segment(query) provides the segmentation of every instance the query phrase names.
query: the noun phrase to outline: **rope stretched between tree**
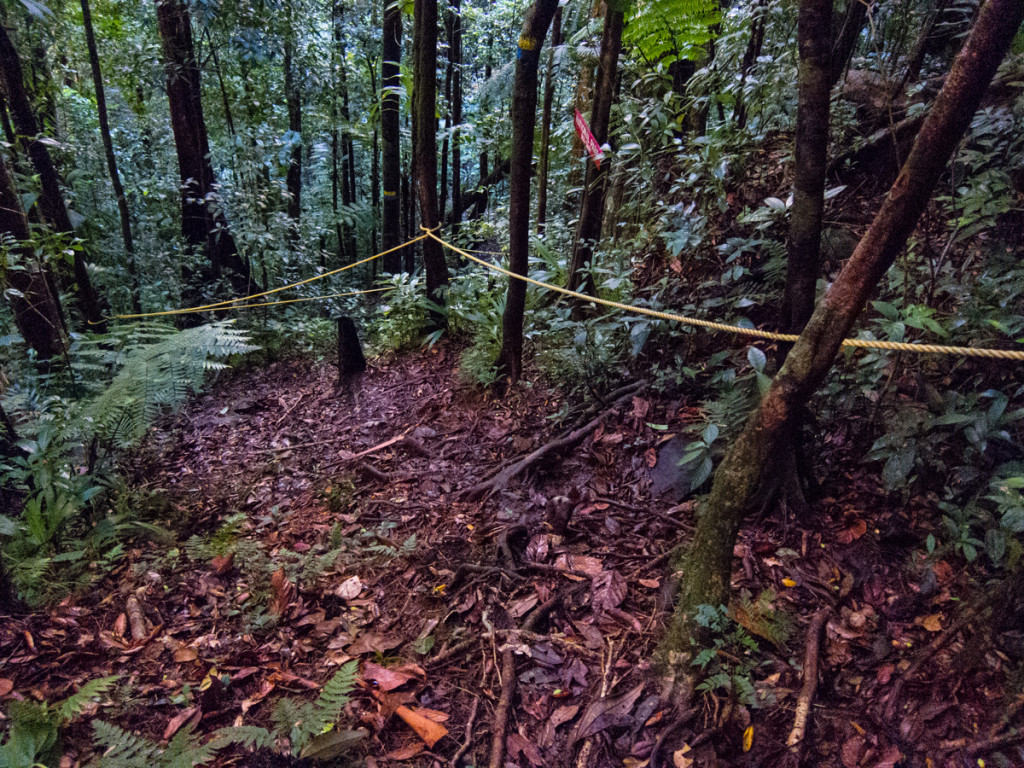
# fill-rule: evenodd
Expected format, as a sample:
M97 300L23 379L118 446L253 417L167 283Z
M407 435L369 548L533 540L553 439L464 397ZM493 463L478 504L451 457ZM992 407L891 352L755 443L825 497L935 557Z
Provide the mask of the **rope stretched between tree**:
M424 229L424 236L432 238L466 259L509 277L584 301L624 311L688 325L750 337L774 341L795 342L800 335L766 331L689 317L594 297L518 274L479 258L439 237L434 230ZM842 343L842 347L917 353L926 353L1024 361L1024 350L1008 350L873 340L847 338Z

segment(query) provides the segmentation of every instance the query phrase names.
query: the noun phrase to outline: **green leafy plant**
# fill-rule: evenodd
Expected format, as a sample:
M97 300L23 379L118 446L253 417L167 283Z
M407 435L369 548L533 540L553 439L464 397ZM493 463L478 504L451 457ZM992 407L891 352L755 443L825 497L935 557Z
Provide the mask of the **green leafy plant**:
M696 691L712 693L721 692L742 706L755 707L759 704L753 678L757 668L758 643L745 629L730 618L726 606L699 605L694 618L695 623L704 630L707 638L703 648L694 656L691 664L700 671L701 679L696 686Z

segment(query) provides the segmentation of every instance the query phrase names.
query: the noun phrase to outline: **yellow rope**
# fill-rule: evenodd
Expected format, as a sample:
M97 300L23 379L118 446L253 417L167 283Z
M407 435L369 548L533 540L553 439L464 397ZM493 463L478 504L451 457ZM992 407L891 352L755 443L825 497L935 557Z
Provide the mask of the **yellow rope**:
M376 254L360 261L342 267L329 272L266 291L235 299L230 299L214 303L193 307L147 313L115 315L107 319L136 319L150 317L193 313L215 309L229 309L228 305L263 297L289 289L323 279L364 264L415 243L428 237L432 233L425 233L400 245ZM252 306L269 306L270 303L263 305L249 305Z
M393 286L386 287L346 292L333 294L257 303L253 304L241 304L233 306L227 306L219 308L221 311L255 308L322 300L394 290ZM199 308L181 310L182 315L183 313L207 311Z
M499 273L534 285L585 301L629 312L703 328L774 341L795 342L799 335L765 331L683 316L594 297L514 273L477 257L443 240L432 231L424 230L426 235L467 259ZM859 339L845 339L842 343L843 347L859 348L918 353L929 353L1024 361L1024 350L1006 350Z

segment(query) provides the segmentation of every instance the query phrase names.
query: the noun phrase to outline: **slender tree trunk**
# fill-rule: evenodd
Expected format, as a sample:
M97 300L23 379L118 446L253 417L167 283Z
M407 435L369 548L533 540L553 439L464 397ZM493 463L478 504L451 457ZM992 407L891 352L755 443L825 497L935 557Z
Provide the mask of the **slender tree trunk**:
M741 62L740 71L740 79L737 91L738 95L733 114L737 127L741 129L745 128L748 116L745 100L743 96L743 88L761 53L766 29L767 9L766 0L759 0L752 10L751 34Z
M551 124L555 90L555 49L562 43L561 36L562 7L559 7L553 20L551 48L548 55L541 123L542 132L538 171L537 235L543 235L546 227L550 156Z
M232 271L234 288L240 293L246 293L252 284L249 265L239 254L222 209L216 201L215 179L201 98L201 76L194 49L189 12L183 0L156 0L157 16L164 55L168 98L181 184L182 226L183 237L190 246L205 249L214 278L225 267Z
M461 220L462 200L462 167L460 133L460 127L463 117L462 48L462 21L460 0L450 0L450 4L453 21L452 26L451 52L452 76L452 119L454 126L452 135L452 232L457 234Z
M45 270L36 260L33 250L26 246L19 245L9 250L9 256L18 256L16 263L3 264L0 285L15 289L6 293L11 305L16 327L28 346L34 350L38 360L45 362L61 355L66 347L65 329L58 296L51 290ZM13 180L2 155L0 155L0 234L20 244L29 239L29 230Z
M416 47L414 65L414 112L416 147L414 159L421 225L432 230L440 225L437 195L436 87L437 33L437 0L414 0ZM449 277L442 246L435 240L429 238L423 241L423 254L426 276L427 297L443 307L445 299L444 290L447 286ZM444 317L434 312L431 320L435 328L443 327Z
M54 230L61 233L73 234L73 229L60 187L57 172L44 142L39 134L38 124L24 86L24 77L19 55L4 27L0 24L0 67L10 105L15 128L39 178L41 191L39 203L42 215ZM80 310L87 321L98 331L105 328L100 302L91 282L87 266L87 255L84 249L75 248L73 261L74 287Z
M384 0L382 84L383 94L381 113L381 132L383 147L382 249L387 250L398 246L401 241L400 198L400 103L399 90L401 86L400 71L402 26L401 6L393 0ZM402 270L401 252L397 251L384 257L383 270L396 274Z
M520 39L513 89L511 118L512 128L512 142L510 164L510 271L525 276L528 271L531 171L534 148L534 133L536 122L539 60L544 40L558 6L558 0L535 0L527 11ZM511 385L519 381L522 370L523 326L527 283L510 277L503 322L503 337L497 367Z
M938 0L935 7L928 16L920 30L899 86L898 92L902 92L909 83L917 80L928 49L928 41L934 30L937 22L943 14L949 0Z
M683 661L688 651L694 610L701 604L719 605L728 602L733 550L739 528L774 468L774 460L790 431L790 426L825 378L841 346L873 291L906 243L960 139L969 126L990 81L1024 18L1024 3L1019 0L987 0L967 42L956 59L897 178L876 217L834 283L820 301L760 405L726 455L715 475L712 491L700 510L695 536L680 568L685 573L674 617L664 648L669 661Z
M300 89L296 81L294 68L295 62L296 35L293 14L293 5L291 0L287 0L285 7L286 11L286 27L284 40L283 69L285 84L285 92L292 145L291 156L286 176L286 185L288 194L287 213L290 220L289 236L294 247L298 242L301 212L302 146L302 109Z
M588 161L581 211L574 248L569 268L568 287L572 291L581 288L590 295L597 295L592 272L586 265L593 260L595 244L600 237L608 173L610 161L606 159L599 168ZM621 45L624 17L621 4L609 2L606 10L597 77L594 93L590 128L599 145L603 145L608 141L610 112L614 93L618 61Z
M841 77L854 51L867 17L868 3L863 0L847 0L845 11L841 22L836 29L831 51L829 87L835 85Z
M451 41L453 36L452 27L452 13L450 7L446 15L445 32L449 54L445 69L444 93L444 125L441 149L441 162L440 183L438 199L438 207L440 218L444 219L447 206L448 183L449 135L452 122L451 108L452 100L452 76L453 70Z
M799 65L798 74L798 101L795 140L795 159L793 199L788 240L787 275L781 313L781 329L787 333L799 333L813 312L816 285L820 268L820 251L827 156L830 100L830 48L832 0L802 0L799 13L798 32Z
M119 174L111 136L105 97L105 91L91 15L89 0L81 0L84 28L95 90L99 125L108 170L118 208L122 237L125 249L126 265L131 281L132 308L134 313L141 313L140 288L136 268L136 262L128 202Z
M216 47L208 28L205 31L206 38L210 48L210 52L214 67L214 71L218 82L218 87L221 97L225 120L229 135L233 137L236 135L236 131L231 106L231 100L228 94L223 75L222 69Z

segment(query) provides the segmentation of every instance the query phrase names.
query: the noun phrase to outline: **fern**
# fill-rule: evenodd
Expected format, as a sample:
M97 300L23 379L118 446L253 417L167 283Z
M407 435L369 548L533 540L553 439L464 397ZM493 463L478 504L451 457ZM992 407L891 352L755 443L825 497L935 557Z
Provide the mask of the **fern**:
M210 744L217 744L219 749L233 744L250 749L268 748L273 746L275 739L273 734L265 728L254 726L233 726L219 729Z
M706 45L713 37L712 28L720 22L722 17L721 8L717 0L637 0L624 35L625 41L635 46L648 62L661 62L668 64L681 59L696 60L702 56Z
M82 712L88 704L92 702L95 698L102 695L114 686L120 676L114 675L88 681L74 694L57 706L57 711L61 720L66 723Z
M354 690L359 674L358 661L352 660L341 667L337 673L325 685L314 705L316 712L316 716L321 726L320 731L324 727L337 721L343 708L351 699L350 694Z
M158 743L142 736L135 735L113 724L97 720L92 723L94 735L93 739L95 746L104 750L99 759L99 765L103 768L133 768L144 765L153 768L160 766L163 750Z
M148 427L168 409L176 407L201 385L206 371L223 367L216 359L254 350L244 331L230 327L231 321L221 321L168 335L154 327L127 343L125 351L106 361L112 366L120 366L120 370L103 392L86 407L85 416L96 425L96 435L110 442L124 447L140 440Z

